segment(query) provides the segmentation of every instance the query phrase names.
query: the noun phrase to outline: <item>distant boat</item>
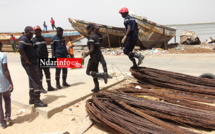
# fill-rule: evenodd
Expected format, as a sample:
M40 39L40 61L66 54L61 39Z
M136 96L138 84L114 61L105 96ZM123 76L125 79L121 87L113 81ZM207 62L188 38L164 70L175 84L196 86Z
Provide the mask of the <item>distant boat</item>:
M4 33L0 33L0 41L5 45L10 45L10 40L9 40L11 36L11 34L13 34L13 35L16 39L16 43L17 45L20 37L21 35L22 37L22 33ZM82 36L78 31L74 30L64 30L63 36L65 37L66 44L69 40L69 37L72 37L72 40L75 40L79 38L82 38ZM52 37L55 35L56 35L56 31L54 30L50 30L48 31L42 31L42 35L45 39L47 43L47 45L49 45L52 43L50 42Z
M138 25L139 31L138 36L139 34L139 38L137 42L137 45L144 49L149 49L155 47L166 47L168 41L172 39L176 34L176 29L157 24L146 19L146 18L134 15L131 15L136 21ZM123 37L125 33L125 28L116 27L99 24L91 22L83 21L85 20L71 19L69 17L69 22L70 22L73 28L82 34L86 37L88 37L86 27L90 24L95 24L99 26L100 27L99 31L103 36L103 42L102 46L105 47L122 47L121 40Z

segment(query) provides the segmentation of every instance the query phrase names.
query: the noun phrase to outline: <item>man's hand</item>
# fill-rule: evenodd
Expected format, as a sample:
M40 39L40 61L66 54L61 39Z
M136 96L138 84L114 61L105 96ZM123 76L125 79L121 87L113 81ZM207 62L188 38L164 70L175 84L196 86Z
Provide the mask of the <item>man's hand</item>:
M9 92L12 92L13 90L13 85L11 83L9 86Z
M85 58L89 55L86 53L84 53L82 57L83 58Z
M25 61L25 62L30 65L33 64L28 60Z
M122 44L124 44L127 38L126 34L121 41Z

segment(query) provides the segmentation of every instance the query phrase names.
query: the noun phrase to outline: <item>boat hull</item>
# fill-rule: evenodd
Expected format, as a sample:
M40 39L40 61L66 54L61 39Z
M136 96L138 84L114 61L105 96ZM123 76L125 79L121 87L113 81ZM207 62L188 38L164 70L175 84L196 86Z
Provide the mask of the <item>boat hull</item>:
M174 37L176 33L176 29L170 28L160 25L154 23L147 20L141 20L137 18L134 17L138 25L139 30L138 34L138 38L137 45L144 49L149 49L155 47L164 47L168 42L170 40ZM123 37L125 33L125 28L114 27L100 24L84 21L83 20L71 19L69 17L69 22L70 22L73 28L82 34L87 38L88 36L86 27L90 24L95 24L99 26L100 27L99 31L103 36L103 41L102 46L105 47L122 47L121 40Z
M69 41L69 37L73 38L71 39L74 40L75 40L83 36L78 32L74 30L64 30L64 34L65 42L67 43ZM42 32L42 36L45 38L47 45L50 45L51 43L51 39L55 34L56 36L56 32L55 30L52 30L48 31ZM4 45L8 45L12 44L10 42L11 33L0 33L0 40ZM13 35L16 39L16 44L18 44L19 38L22 34L23 33L13 33Z

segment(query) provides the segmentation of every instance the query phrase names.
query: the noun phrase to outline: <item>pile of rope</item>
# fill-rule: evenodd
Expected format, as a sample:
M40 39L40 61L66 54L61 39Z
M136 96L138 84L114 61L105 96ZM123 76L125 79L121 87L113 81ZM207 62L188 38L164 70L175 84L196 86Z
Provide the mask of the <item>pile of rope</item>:
M211 130L215 130L215 106L213 106L215 96L215 81L209 79L196 77L177 73L143 67L136 70L130 70L133 76L137 79L139 83L130 83L121 88L114 90L105 91L94 94L92 98L87 101L86 105L86 109L89 116L93 121L101 125L107 129L115 133L137 134L142 133L161 133L170 134L174 133L183 134L187 133L194 134L199 132L191 128L192 127L205 128ZM179 124L183 126L189 127L190 129L179 127ZM137 86L141 87L141 89L134 88Z

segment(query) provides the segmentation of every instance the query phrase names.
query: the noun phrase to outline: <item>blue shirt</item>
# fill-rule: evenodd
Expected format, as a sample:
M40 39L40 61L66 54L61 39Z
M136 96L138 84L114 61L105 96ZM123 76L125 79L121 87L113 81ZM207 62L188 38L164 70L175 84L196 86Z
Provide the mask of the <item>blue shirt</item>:
M10 84L6 77L5 76L3 72L2 64L8 63L7 62L7 57L5 53L1 52L0 53L0 93L1 93L5 92L9 90L9 86Z
M52 36L51 43L51 48L54 49L55 49L55 57L58 58L67 58L68 53L66 47L66 45L64 37L58 37L57 34L53 37Z
M133 18L129 15L127 15L124 20L124 24L126 28L126 32L129 24L131 26L131 30L129 34L131 33L135 33L133 32L137 31L137 24L134 18Z

